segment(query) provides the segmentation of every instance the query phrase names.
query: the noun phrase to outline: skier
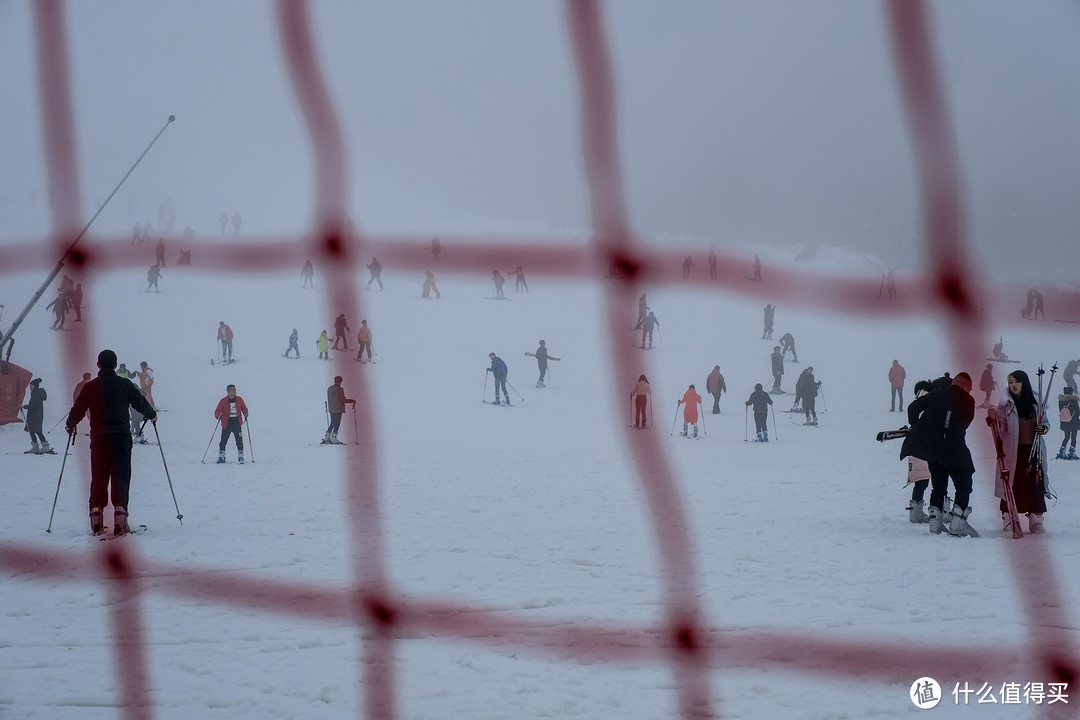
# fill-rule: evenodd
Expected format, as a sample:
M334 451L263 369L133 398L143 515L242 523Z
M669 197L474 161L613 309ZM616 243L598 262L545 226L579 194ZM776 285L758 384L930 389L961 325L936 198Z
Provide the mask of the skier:
M793 337L790 333L785 333L780 340L780 344L782 351L782 356L785 356L790 350L793 362L798 363L797 355L795 345L795 341Z
M46 310L52 310L54 313L54 322L50 329L59 330L63 330L66 318L67 307L66 302L66 297L62 294L58 294L56 298L45 307Z
M691 273L691 269L694 264L692 256L688 255L684 260L682 264L683 272L683 278L689 278Z
M80 393L85 386L92 378L92 374L87 372L83 374L82 379L75 387L73 394L73 403L77 400Z
M505 402L508 406L510 402L507 390L506 380L508 375L508 368L505 362L492 351L488 356L492 365L486 370L493 374L495 382L495 398L493 404L500 405L499 394L501 388Z
M1078 459L1076 452L1076 443L1078 431L1080 427L1080 399L1075 395L1073 386L1066 386L1058 397L1060 429L1065 433L1057 457L1061 459ZM1066 444L1070 444L1070 449L1066 455Z
M130 381L119 379L116 373L117 357L113 350L105 349L100 352L97 359L98 375L84 386L68 415L65 425L68 435L76 435L78 424L89 410L91 440L90 449L91 480L89 498L89 515L92 532L99 535L104 529L104 508L111 496L114 512L114 534L121 535L129 532L128 517L132 440L128 428L128 407L133 407L156 425L157 413Z
M423 292L422 295L423 298L429 298L430 292L434 291L437 299L442 297L436 285L436 280L434 275L429 269L425 274L425 281L422 287Z
M70 301L70 305L75 313L75 322L81 322L81 312L83 301L83 291L81 283L77 283L71 294Z
M1026 302L1025 307L1021 312L1022 318L1031 320L1035 301L1035 292L1034 288L1030 288L1026 295Z
M494 283L496 291L496 297L500 299L505 299L505 296L503 292L503 286L505 282L505 279L497 269L492 272L492 279Z
M648 349L653 349L653 334L654 328L658 328L660 324L654 313L650 310L642 325L642 338L641 349L646 349L646 337L648 340Z
M773 404L770 395L764 391L761 383L757 383L745 404L748 407L753 407L756 433L756 438L755 442L768 442L767 426L768 412L769 406Z
M774 323L774 318L776 307L771 304L767 304L764 309L764 322L762 339L772 339Z
M130 381L136 377L135 373L128 370L125 363L120 363L118 368L116 370L116 374L118 377L126 379Z
M1034 534L1043 533L1043 515L1046 511L1045 488L1042 479L1045 475L1045 458L1040 455L1038 466L1030 462L1033 446L1037 444L1047 429L1045 425L1039 425L1039 408L1027 373L1020 369L1007 375L1007 395L998 405L987 409L987 425L995 424L1000 437L1010 475L1012 490L1017 513L1027 515L1030 533ZM995 494L1000 500L999 506L1002 514L1003 531L1012 532L1010 510L1005 499L1005 492L1000 475L995 484Z
M999 342L994 345L992 351L993 359L1001 361L1005 361L1008 360L1008 356L1003 352L1003 337L999 336Z
M47 396L46 391L41 387L42 379L37 377L30 382L31 389L28 404L22 407L26 412L26 430L30 433L32 446L28 453L39 454L51 453L53 452L42 431L44 410L43 406ZM38 441L40 437L40 446Z
M907 458L907 484L912 484L913 486L907 509L909 513L909 522L916 524L928 522L929 518L924 510L924 500L925 492L929 485L931 476L928 463L924 460L908 454ZM931 388L931 381L921 380L914 385L914 393L916 398L921 397L929 392Z
M708 256L708 262L710 277L712 279L717 279L717 271L718 259L714 248L710 248Z
M1042 292L1035 290L1035 297L1034 310L1031 319L1036 319L1038 315L1042 314L1042 320L1046 320L1044 308L1044 298Z
M343 378L335 375L334 382L327 390L327 409L330 415L330 423L321 444L345 444L337 438L342 416L346 410L345 405L351 404L355 407L355 400L346 397L342 384Z
M753 269L754 275L752 279L757 281L761 281L761 262L758 254L755 254L754 259L753 265Z
M780 346L774 346L774 350L770 357L772 374L774 378L774 383L773 387L769 392L773 394L783 394L784 392L780 387L782 377L784 373L784 364Z
M906 378L906 370L899 364L898 360L894 359L888 374L891 390L891 403L890 412L897 411L897 404L900 411L904 411L903 396L903 388Z
M535 387L542 388L546 387L544 381L547 371L547 360L560 361L559 357L550 356L544 340L539 340L539 345L535 352L525 354L536 358L538 363L539 377Z
M434 237L431 242L430 247L435 260L438 261L438 257L442 249L440 240L438 237Z
M191 265L191 250L180 249L180 255L177 261L176 265Z
M636 330L640 329L644 323L649 311L645 294L643 293L639 299L638 304L638 319L634 329Z
M314 288L313 279L313 265L310 259L307 259L302 268L301 273L303 280L302 288Z
M370 276L365 289L370 289L372 283L377 281L380 291L385 289L381 280L382 264L373 256L372 261L366 265Z
M961 372L946 386L942 386L915 400L908 406L908 423L911 428L901 449L900 457L915 456L926 460L931 474L931 491L929 515L929 528L931 533L939 535L944 529L953 535L978 535L967 522L972 510L968 504L972 488L972 477L975 469L966 442L966 430L974 418L975 400L970 396L971 380L967 372ZM943 509L950 476L954 487L953 506L947 518Z
M646 376L642 373L630 394L633 403L634 411L634 427L642 429L647 428L646 415L646 411L648 402L651 395L651 388Z
M719 402L722 393L727 391L725 380L720 370L720 366L716 365L707 377L706 386L706 391L713 396L714 402L712 410L712 414L720 414Z
M154 382L154 373L153 369L149 367L146 361L140 362L140 370L135 373L139 380L140 388L150 404L156 408L156 404L152 395L152 389Z
M1080 360L1072 359L1065 365L1062 378L1065 384L1075 390L1080 386L1077 381L1080 374Z
M219 321L219 326L217 334L217 338L220 342L222 347L222 360L223 364L232 363L232 343L234 335L232 329L223 321Z
M980 407L989 407L992 393L997 386L997 384L993 377L993 367L992 363L987 363L985 368L981 375L979 385L979 390L985 393L984 400Z
M158 285L158 280L161 276L160 265L154 265L149 268L147 275L148 288L144 292L150 292L151 286L155 292L160 292Z
M319 359L325 360L329 360L329 354L330 340L326 329L325 328L315 342L317 348Z
M800 375L796 384L796 389L797 397L801 398L802 403L802 407L806 417L805 425L818 426L818 421L814 402L822 382L816 380L814 375L812 366L808 366Z
M297 360L300 356L298 345L298 332L296 328L293 328L289 338L289 344L287 349L283 355L284 357L288 358L290 352L295 350Z
M161 267L165 267L165 244L162 238L159 237L159 239L155 247L156 264Z
M247 421L249 414L247 406L242 397L238 396L235 385L229 384L227 388L227 395L219 400L214 412L214 417L220 421L222 429L219 445L218 465L226 462L226 445L230 435L234 435L238 456L238 464L244 464L244 450L243 439L241 430L243 422Z
M518 265L513 271L509 271L507 274L515 276L515 292L520 292L523 290L527 293L529 292L522 266Z
M369 327L366 319L362 319L361 326L358 336L359 351L355 360L363 362L362 358L365 351L367 352L367 362L373 362L373 358L371 345L373 336Z
M684 406L683 411L684 420L682 430L680 435L684 437L689 437L688 432L688 425L693 425L693 431L692 437L696 438L698 435L698 407L702 401L701 397L696 391L695 387L692 383L679 401L677 405Z
M334 321L335 334L332 349L338 350L338 344L340 340L345 346L341 349L348 350L346 333L351 330L348 325L344 313L341 313Z

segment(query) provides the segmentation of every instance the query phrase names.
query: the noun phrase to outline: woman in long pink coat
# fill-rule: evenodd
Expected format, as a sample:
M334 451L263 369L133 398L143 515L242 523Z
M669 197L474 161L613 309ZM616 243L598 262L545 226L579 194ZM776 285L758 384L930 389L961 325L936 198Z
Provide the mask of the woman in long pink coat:
M681 436L688 436L688 426L692 424L693 428L692 436L697 438L698 432L698 407L702 400L701 396L697 393L693 384L691 384L681 400L677 403L684 406L683 411L684 421Z

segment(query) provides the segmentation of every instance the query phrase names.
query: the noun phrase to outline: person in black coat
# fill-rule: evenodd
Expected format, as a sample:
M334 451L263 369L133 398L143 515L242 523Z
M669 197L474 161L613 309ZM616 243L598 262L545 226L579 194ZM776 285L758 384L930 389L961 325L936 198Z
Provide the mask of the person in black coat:
M767 427L768 410L769 406L773 404L770 395L764 391L761 382L754 385L754 390L744 404L748 407L753 407L756 431L757 435L755 442L768 442Z
M43 406L47 396L46 391L41 387L42 379L37 377L30 382L31 390L28 403L22 407L26 412L26 429L31 435L32 448L29 452L40 454L52 452L50 447L42 432L43 426Z
M915 399L908 407L908 422L911 428L901 448L900 457L914 456L926 460L931 473L930 528L931 533L939 533L945 528L952 535L978 535L967 522L971 509L968 504L971 493L975 468L966 441L966 431L975 417L975 400L970 394L972 383L969 375L961 371L948 386L941 385L927 394ZM942 511L950 477L954 486L953 507L947 519Z
M128 511L131 471L132 438L129 425L129 406L134 408L152 422L156 422L156 411L133 383L116 375L117 355L107 348L99 353L97 363L99 370L97 377L86 383L71 409L66 422L66 431L73 436L77 433L77 425L89 411L90 417L90 437L91 482L89 500L91 529L96 535L103 531L103 509L109 499L111 482L111 497L114 510L114 534L120 535L129 532Z
M771 364L772 374L774 378L774 385L770 392L774 394L784 394L780 386L782 377L784 373L784 363L780 346L775 346L771 357Z
M796 383L796 397L801 400L806 419L804 424L817 426L818 422L815 405L815 399L822 382L816 380L813 373L814 368L810 365L802 373Z

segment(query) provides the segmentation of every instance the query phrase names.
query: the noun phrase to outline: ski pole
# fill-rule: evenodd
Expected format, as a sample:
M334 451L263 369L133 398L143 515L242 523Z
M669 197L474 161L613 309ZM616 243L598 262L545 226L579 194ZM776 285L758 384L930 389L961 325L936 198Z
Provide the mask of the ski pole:
M827 404L825 400L824 394L820 387L819 386L818 391L818 392L821 396L823 408L823 412L827 411Z
M329 428L330 421L327 401L324 401L324 411L326 418L327 427Z
M65 465L69 450L74 445L75 439L75 433L69 435L65 449L55 495L49 522L46 532L51 534L51 527L57 503L61 483Z
M656 328L660 349L663 349L662 334L662 333L658 324Z
M629 397L630 407L630 425L634 424L636 419L634 403L635 403L635 398L632 392Z
M677 403L675 415L673 421L671 432L670 431L669 436L673 436L674 431L677 421L678 412L679 408L679 404Z
M482 401L486 403L486 388L488 381L488 376L489 374L486 370L485 375L485 380L483 393L482 397Z
M647 400L648 405L649 409L650 419L650 426L653 426L653 418L652 407L652 403Z
M218 423L219 422L215 421L214 426L211 433L210 438L207 445L206 450L204 450L204 454L201 460L204 464L206 455L208 452L213 441L214 435L217 429Z
M52 429L54 429L67 417L65 416L61 416L61 418L46 432L48 433L46 434L51 433Z
M705 423L705 416L702 403L698 403L699 414L701 418L701 422L703 434L707 436L707 429Z
M748 412L749 406L744 406L744 442L748 442Z
M775 411L771 413L772 415L773 422L774 428L774 439L778 441L778 433L776 423L775 415Z
M163 448L157 428L155 419L152 423L158 443L164 469L168 482L174 503L177 512L176 516L181 525L183 516L180 511L177 502L166 460L164 455Z
M251 438L250 425L250 419L245 417L245 423L244 423L247 428L249 451L250 449L251 462L253 463L256 461L254 460L253 443Z
M354 429L354 440L356 445L359 445L358 429L358 425L356 409L355 402L353 405Z
M518 396L521 400L523 402L525 402L525 398L518 392L514 386L507 381L505 381L507 386L509 386Z

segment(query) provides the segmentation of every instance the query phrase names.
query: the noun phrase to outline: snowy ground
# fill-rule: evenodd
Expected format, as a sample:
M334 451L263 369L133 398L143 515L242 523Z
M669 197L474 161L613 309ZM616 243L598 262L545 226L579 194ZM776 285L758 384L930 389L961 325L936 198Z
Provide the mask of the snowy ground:
M243 279L165 268L162 294L143 294L143 270L104 275L87 292L98 334L92 346L113 348L130 367L146 359L156 371L163 447L184 521L179 525L157 445L135 447L131 521L150 526L143 536L100 543L87 532L88 453L84 437L67 461L51 535L45 535L65 443L60 426L48 435L61 454L32 457L21 425L0 426L6 518L0 544L65 552L74 566L98 563L107 548L126 543L138 559L176 572L143 577L150 682L157 718L355 718L363 715L361 631L342 622L324 622L219 603L185 594L185 585L237 571L245 578L346 588L354 577L348 518L343 510L345 448L321 446L324 394L337 368L353 362L354 352L334 353L334 364L315 360L314 340L345 309L355 338L360 319L346 309L327 308L322 291L301 289L299 275ZM788 367L786 390L813 363L825 397L819 399L820 427L803 427L800 416L777 414L770 444L748 443L743 402L756 382L768 383L771 342L761 340L761 302L729 295L650 291L661 324L659 347L648 355L634 348L629 330L623 352L639 355L656 399L650 433L660 436L679 476L679 491L690 522L701 603L709 625L743 638L793 630L811 637L915 648L932 643L1016 651L1015 677L937 676L948 693L956 683L1048 681L1024 653L1031 628L1023 620L1009 544L1000 534L986 432L979 419L973 524L983 535L979 540L932 536L907 521L899 445L874 443L874 432L902 424L902 416L889 412L888 366L897 357L913 380L959 369L932 321L866 322L779 305L774 338L791 331L797 338L800 363ZM626 444L629 386L612 398L610 356L602 323L602 281L588 286L531 278L529 295L507 286L509 301L486 300L493 294L486 278L440 275L441 300L420 300L418 277L385 272L388 289L364 294L378 364L370 365L389 578L399 592L414 597L507 612L557 629L658 624L665 610L655 531ZM568 661L477 638L461 641L415 634L400 642L395 653L400 718L580 718L617 720L674 717L677 681L666 663ZM0 614L0 717L43 720L119 718L110 611L115 602L105 581L86 583L5 570ZM723 668L710 676L714 710L725 718L909 718L911 676L834 675L822 664L806 673L782 660ZM1061 499L1048 513L1048 535L1019 541L1049 545L1068 609L1080 599L1079 463L1053 462L1053 480ZM44 379L47 428L66 414L76 377L61 377L50 317L36 309L20 333L13 359ZM225 385L234 382L251 409L249 464L201 462ZM730 390L696 441L669 436L678 398L719 363ZM1034 324L1031 330L1007 329L1006 349L1029 372L1080 351L1073 337ZM508 361L515 407L483 405L488 351ZM950 694L937 709L938 717L1036 717L1036 706L955 705ZM42 279L38 273L4 277L5 325ZM211 365L219 319L236 330L235 366ZM546 340L553 376L544 390L534 388L535 362L524 355ZM302 360L281 358L293 327L300 329ZM1076 642L1076 616L1056 631ZM341 437L353 439L353 416L345 415ZM790 395L777 397L777 407L790 407Z

